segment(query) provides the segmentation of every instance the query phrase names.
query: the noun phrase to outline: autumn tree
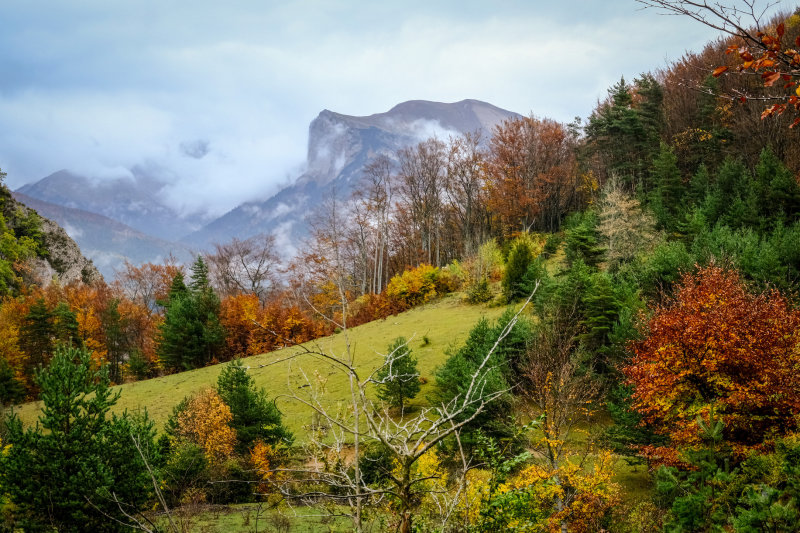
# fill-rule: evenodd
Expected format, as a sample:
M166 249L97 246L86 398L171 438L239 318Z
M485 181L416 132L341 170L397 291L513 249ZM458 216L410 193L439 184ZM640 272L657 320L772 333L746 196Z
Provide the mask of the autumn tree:
M712 409L724 420L726 440L739 449L756 445L795 428L800 407L800 386L794 376L798 362L797 337L800 315L781 294L774 290L756 294L749 292L736 272L713 265L683 277L675 297L655 307L651 318L642 327L644 339L632 345L634 356L623 372L634 389L632 406L658 431L669 436L675 445L696 445L700 443L696 418L707 419Z
M444 189L447 199L447 208L454 216L455 224L459 231L460 242L458 255L462 257L476 252L481 243L487 240L490 228L486 199L484 164L487 155L482 145L484 142L479 131L452 138L447 143L447 159Z
M406 206L415 232L420 253L416 262L424 262L438 267L442 265L442 252L441 248L443 204L442 192L446 169L446 159L445 144L434 138L421 142L415 146L403 149L399 152L398 191Z
M117 274L115 283L119 285L125 296L135 303L141 306L151 314L156 313L161 308L159 303L167 300L170 287L176 275L184 272L184 268L178 265L175 257L169 256L163 264L145 263L138 267L126 261L121 272Z
M578 182L575 155L576 139L573 133L564 125L549 119L539 119L532 116L506 121L496 127L493 135L489 142L489 153L486 163L488 198L488 205L501 224L503 235L507 236L535 229L555 231L568 210L576 206Z
M230 426L233 416L230 409L214 389L209 388L201 392L187 401L184 408L178 413L176 433L177 437L185 439L199 446L204 452L209 462L213 465L218 465L233 453L236 442L236 431Z
M639 201L623 187L619 178L611 178L604 187L598 207L598 223L597 230L605 249L606 262L610 270L615 271L622 265L631 261L639 254L648 250L656 243L655 221L651 214L643 209Z
M642 4L670 14L676 14L688 17L733 38L726 52L737 58L736 64L717 65L711 73L717 77L729 72L741 75L753 74L760 78L764 87L780 89L763 96L734 89L729 97L746 103L748 99L767 101L777 101L763 110L762 119L787 111L800 112L800 53L800 34L796 29L798 18L797 12L790 16L780 15L773 21L764 20L766 13L774 4L759 6L757 0L744 0L739 3L726 4L718 2L679 0L636 0ZM790 127L800 125L800 117L796 117Z

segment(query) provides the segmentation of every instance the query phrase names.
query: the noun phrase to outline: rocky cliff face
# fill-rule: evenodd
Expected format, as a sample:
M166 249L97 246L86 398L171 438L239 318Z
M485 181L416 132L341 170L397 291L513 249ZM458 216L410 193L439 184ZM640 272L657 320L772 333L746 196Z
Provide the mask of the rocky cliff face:
M90 260L83 256L79 247L69 236L63 228L51 220L40 216L41 222L40 228L46 253L44 257L38 257L30 260L30 269L33 279L45 285L56 279L63 284L79 281L87 283L102 279L101 274ZM3 207L7 220L11 221L14 217L7 215L18 212L24 217L35 211L14 199L8 190L4 187L0 186L3 199Z
M476 100L465 100L457 103L444 103L424 101L411 101L400 104L387 112L361 117L349 116L324 109L310 125L306 171L292 184L266 200L247 202L182 240L188 244L203 248L215 242L226 242L235 237L243 239L262 233L276 234L278 244L287 252L308 232L304 218L326 199L334 194L341 199L347 199L360 181L362 170L369 161L380 154L392 156L401 149L435 135L444 140L450 135L479 131L488 139L494 126L502 121L519 115Z

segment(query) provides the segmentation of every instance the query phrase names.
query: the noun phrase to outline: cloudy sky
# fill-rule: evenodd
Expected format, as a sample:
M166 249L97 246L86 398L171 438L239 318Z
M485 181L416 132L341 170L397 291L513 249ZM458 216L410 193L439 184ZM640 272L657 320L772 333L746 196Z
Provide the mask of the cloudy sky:
M305 156L308 124L323 108L357 116L385 111L403 100L422 99L450 102L472 97L510 110L569 121L576 116L586 117L607 88L623 75L629 79L698 48L716 34L694 21L643 10L634 0L520 1L278 1L58 0L3 0L0 7L0 167L8 173L7 183L13 189L64 168L98 179L123 176L137 164L171 182L171 202L188 210L205 207L221 213L246 199L265 195L298 174Z

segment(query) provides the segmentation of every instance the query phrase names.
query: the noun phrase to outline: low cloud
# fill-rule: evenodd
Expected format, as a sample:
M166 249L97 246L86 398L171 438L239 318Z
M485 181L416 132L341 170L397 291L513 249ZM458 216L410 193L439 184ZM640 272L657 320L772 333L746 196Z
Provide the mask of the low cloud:
M77 6L51 2L50 10L17 2L0 5L0 18L8 22L0 38L0 164L14 189L64 168L97 180L129 176L131 168L141 168L165 183L166 202L186 213L203 209L219 215L248 199L263 198L299 174L305 160L308 123L324 108L355 116L378 113L410 98L451 102L473 97L524 114L531 112L565 121L587 115L613 82L661 66L665 59L677 59L686 49L697 48L714 33L692 21L639 10L633 1L586 2L543 6L533 2L369 3L330 2L309 11L305 3L193 3L192 8L150 0L127 5L90 0ZM435 124L422 123L418 135L445 135Z

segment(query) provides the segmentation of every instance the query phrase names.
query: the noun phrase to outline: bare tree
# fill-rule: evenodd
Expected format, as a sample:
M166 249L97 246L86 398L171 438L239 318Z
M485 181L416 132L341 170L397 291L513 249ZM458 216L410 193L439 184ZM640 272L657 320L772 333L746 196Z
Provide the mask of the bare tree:
M375 233L373 257L373 272L370 291L377 294L381 292L388 281L388 275L389 271L387 258L390 226L390 212L393 196L393 185L392 162L386 155L380 155L364 168L364 173L366 185L365 198L369 212L373 214L375 221Z
M274 482L276 487L289 501L313 504L326 499L350 506L355 531L362 531L362 509L367 502L376 503L390 497L400 507L398 532L411 533L418 499L427 490L423 482L430 478L419 473L415 467L420 458L448 437L456 441L461 465L454 498L439 501L444 526L451 516L460 497L464 494L466 473L472 466L460 445L461 430L483 412L488 405L509 391L486 392L487 377L493 369L490 362L498 346L511 331L538 288L538 284L527 301L505 326L472 375L465 392L440 405L422 408L415 416L397 418L390 413L389 407L373 400L371 391L374 386L381 383L376 377L380 368L363 375L355 363L355 354L345 332L345 349L343 354L330 353L319 346L301 347L294 353L262 366L267 366L304 357L317 361L314 376L309 376L301 367L290 372L289 390L305 392L288 394L288 399L304 404L314 411L312 432L317 436L311 441L309 452L317 459L311 468L291 469L289 478ZM395 468L385 474L389 481L388 486L373 487L363 480L359 459L359 449L368 443L380 443ZM324 395L327 378L323 375L325 367L340 372L347 377L351 396L346 407L327 402ZM384 365L392 365L403 352L401 345L394 353L387 354ZM307 485L328 487L328 490L303 490Z
M445 144L433 138L399 152L400 165L399 178L400 184L399 191L408 209L418 237L423 261L436 266L441 266L441 250L442 192L446 166Z
M243 241L236 238L225 244L215 244L215 253L206 257L212 281L221 295L228 296L240 293L255 294L263 304L274 287L276 272L280 259L275 248L275 237L270 234L262 234Z
M466 255L474 253L479 245L486 240L488 232L488 215L485 202L483 164L486 154L481 148L481 135L479 131L450 139L447 149L447 167L445 187L449 207L455 215L461 236L461 254Z

